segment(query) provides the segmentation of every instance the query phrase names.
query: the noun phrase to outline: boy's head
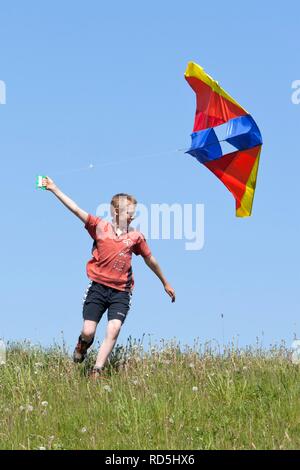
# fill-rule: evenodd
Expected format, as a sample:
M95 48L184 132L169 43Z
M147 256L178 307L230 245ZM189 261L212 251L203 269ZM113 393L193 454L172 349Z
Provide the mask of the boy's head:
M121 229L127 229L130 224L135 217L135 213L137 202L134 196L124 193L118 193L112 197L111 204L111 213L113 220L115 220Z

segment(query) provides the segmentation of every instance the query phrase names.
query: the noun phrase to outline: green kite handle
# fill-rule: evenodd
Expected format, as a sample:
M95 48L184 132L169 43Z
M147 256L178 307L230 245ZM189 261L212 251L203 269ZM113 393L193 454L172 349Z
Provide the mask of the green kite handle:
M39 189L46 190L46 186L43 186L42 181L47 176L39 175L36 178L36 188Z

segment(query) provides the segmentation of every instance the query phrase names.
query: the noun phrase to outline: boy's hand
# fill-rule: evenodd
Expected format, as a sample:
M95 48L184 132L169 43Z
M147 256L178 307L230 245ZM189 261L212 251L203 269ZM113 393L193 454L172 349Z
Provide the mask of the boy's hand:
M167 294L171 297L172 301L172 303L175 302L175 292L173 288L171 286L166 280L156 260L152 254L151 256L147 257L144 258L144 260L147 265L158 277L163 284L165 290Z
M167 294L171 297L172 301L172 303L175 302L175 290L170 286L171 285L167 283L164 287Z
M57 188L53 180L47 176L47 177L42 179L42 183L44 187L45 186L47 190L52 191L56 189Z

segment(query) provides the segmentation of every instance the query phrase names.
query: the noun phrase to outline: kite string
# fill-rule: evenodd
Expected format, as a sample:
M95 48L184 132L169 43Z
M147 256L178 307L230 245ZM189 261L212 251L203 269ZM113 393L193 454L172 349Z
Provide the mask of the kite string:
M143 159L156 158L164 155L173 154L176 152L182 152L188 150L186 147L182 149L175 149L167 151L156 153L136 156L118 160L113 160L100 163L95 165L91 163L87 166L79 168L75 168L63 171L55 171L50 173L56 176L66 174L74 172L78 172L91 170L95 168L100 168L117 164L121 164L125 162L139 160Z
M174 149L157 153L142 155L127 158L118 160L113 160L100 163L95 165L91 163L87 166L79 168L75 168L63 171L55 171L50 174L56 175L62 175L71 173L76 172L89 171L95 168L100 168L117 164L123 164L124 162L133 161L152 158L156 158L162 156L171 155L177 152L186 152L190 148L181 148L179 149ZM210 146L215 145L215 143L206 144L206 148ZM218 141L219 142L226 142L226 138Z

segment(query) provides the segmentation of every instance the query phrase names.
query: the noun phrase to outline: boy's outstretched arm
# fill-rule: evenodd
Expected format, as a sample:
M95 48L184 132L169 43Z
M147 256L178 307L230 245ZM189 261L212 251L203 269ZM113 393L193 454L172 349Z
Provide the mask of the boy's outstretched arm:
M88 213L80 208L77 204L60 190L56 185L52 179L47 176L47 177L43 179L42 183L46 188L48 190L52 192L65 206L85 223L87 222L88 217Z
M151 256L144 258L144 260L147 265L157 276L161 281L164 286L164 288L167 293L171 298L173 303L174 301L175 303L175 291L167 281L163 274L159 265L155 258L151 254Z

